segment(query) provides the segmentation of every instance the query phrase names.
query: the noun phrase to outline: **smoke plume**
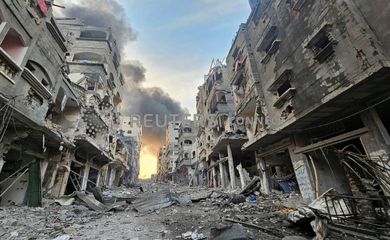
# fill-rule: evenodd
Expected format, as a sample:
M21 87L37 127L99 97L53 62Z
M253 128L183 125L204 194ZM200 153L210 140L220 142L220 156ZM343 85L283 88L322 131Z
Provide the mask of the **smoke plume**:
M133 83L138 84L145 81L146 77L145 72L146 74L146 70L140 61L126 61L121 64L122 72L126 78L127 79Z
M114 0L84 0L79 3L66 3L66 8L63 10L63 14L68 17L73 17L83 19L85 24L94 26L99 27L110 27L115 34L115 38L119 46L122 50L128 42L136 40L137 35L135 31L128 22L126 14L124 7Z
M163 125L169 117L170 114L183 114L185 111L181 107L179 103L174 100L166 93L162 89L154 87L152 88L145 88L140 85L133 85L133 87L128 90L128 94L126 94L124 102L129 104L125 105L125 114L137 114L143 118L146 114L153 114L153 127L143 127L143 143L148 145L149 149L154 153L158 152L159 148L163 143L165 139L165 128L156 126L159 125ZM133 82L135 80L128 79Z

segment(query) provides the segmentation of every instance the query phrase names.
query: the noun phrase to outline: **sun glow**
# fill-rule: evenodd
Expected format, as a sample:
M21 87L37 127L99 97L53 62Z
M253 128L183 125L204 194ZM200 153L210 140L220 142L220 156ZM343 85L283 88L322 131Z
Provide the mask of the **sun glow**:
M140 158L140 173L139 178L142 179L150 179L152 175L157 173L157 157L155 153L151 152L149 148L146 146L144 147L142 147Z

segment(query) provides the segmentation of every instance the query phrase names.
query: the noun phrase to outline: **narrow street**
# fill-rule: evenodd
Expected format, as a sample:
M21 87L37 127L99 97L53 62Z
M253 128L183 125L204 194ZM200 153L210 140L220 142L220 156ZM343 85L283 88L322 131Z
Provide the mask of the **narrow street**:
M196 240L205 239L312 239L315 235L310 229L309 225L293 225L287 221L287 214L294 211L293 205L297 206L302 205L299 195L270 196L266 197L258 196L256 200L245 199L243 195L202 188L191 188L165 184L153 184L144 184L145 194L136 189L117 188L110 193L117 192L114 194L137 193L130 197L135 204L127 204L109 211L95 211L89 208L87 204L77 199L71 206L61 206L52 199L45 199L43 208L11 207L1 207L0 212L0 239L56 239L60 240L75 239L146 239L191 239ZM333 233L328 236L328 239L350 239ZM169 198L162 197L161 192L169 192ZM244 224L238 225L231 222L233 220ZM218 238L218 233L227 235L222 235ZM144 201L150 201L145 205ZM254 227L249 227L250 223Z

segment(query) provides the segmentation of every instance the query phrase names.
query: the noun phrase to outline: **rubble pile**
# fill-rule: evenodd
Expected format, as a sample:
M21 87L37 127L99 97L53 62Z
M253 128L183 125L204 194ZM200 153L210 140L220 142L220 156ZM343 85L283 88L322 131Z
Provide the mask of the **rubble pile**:
M72 234L82 230L86 225L86 224L102 217L109 213L97 212L89 209L82 205L61 206L56 204L52 204L42 208L15 207L13 206L0 208L0 239L52 239L67 234Z
M0 209L0 239L56 239L60 240L79 239L123 239L124 235L132 239L136 237L140 239L190 239L194 240L213 239L311 239L320 234L327 235L319 219L310 217L310 221L299 221L307 219L305 215L301 216L302 209L310 209L305 207L299 195L293 193L282 195L262 195L258 192L254 192L247 196L240 194L239 190L233 191L224 191L217 189L195 188L157 184L152 184L147 187L145 193L138 188L107 188L97 189L94 193L78 192L60 199L45 200L44 208L32 208L9 206ZM296 222L291 221L292 216L298 217ZM110 230L115 229L115 238ZM338 239L349 239L337 235ZM98 198L109 201L99 202Z

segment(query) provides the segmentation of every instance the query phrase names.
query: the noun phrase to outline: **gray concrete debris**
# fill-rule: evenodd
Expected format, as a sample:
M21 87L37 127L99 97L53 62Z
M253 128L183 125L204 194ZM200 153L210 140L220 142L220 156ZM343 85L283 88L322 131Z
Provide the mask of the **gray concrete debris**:
M191 195L190 198L193 203L199 202L206 199L210 198L213 193L212 191L207 191L209 192L199 192Z
M243 203L246 201L246 197L243 195L242 195L235 194L231 196L229 202L234 204L238 204Z
M84 192L76 192L77 197L81 200L91 209L97 211L105 211L107 210L107 206L95 199L93 195L88 194Z
M252 180L240 193L246 196L250 196L249 195L253 194L260 189L261 185L260 178L257 176L255 176Z
M137 211L138 212L148 212L157 210L168 207L174 204L175 202L170 191L168 190L164 190L159 192L149 194L145 194L142 198L133 202L133 209Z
M310 225L312 226L313 230L316 234L316 237L313 239L316 240L323 240L327 237L328 233L328 227L326 221L322 220L318 218L317 218L311 222Z
M308 239L300 236L287 236L282 239L283 240L306 240Z
M234 224L232 225L226 226L219 228L215 228L211 229L211 235L212 239L217 240L244 240L248 239L247 234L243 226L239 224Z
M101 188L100 192L102 196L103 203L112 203L118 201L125 201L129 203L130 203L137 199L137 196L141 191L139 187L130 188L122 187L105 187ZM98 190L95 194L96 194L100 193L99 192Z
M68 206L73 205L74 201L75 203L75 198L71 197L73 198L64 198L56 199L55 202L56 203L60 204L62 206Z
M202 234L197 232L197 230L193 232L189 231L185 233L184 233L180 236L184 239L199 240L206 239L206 237Z
M57 237L52 240L69 240L70 238L70 236L68 235L64 235Z
M297 224L304 222L310 222L316 218L316 216L314 212L309 208L305 207L302 207L297 210L289 213L287 216L288 221Z

